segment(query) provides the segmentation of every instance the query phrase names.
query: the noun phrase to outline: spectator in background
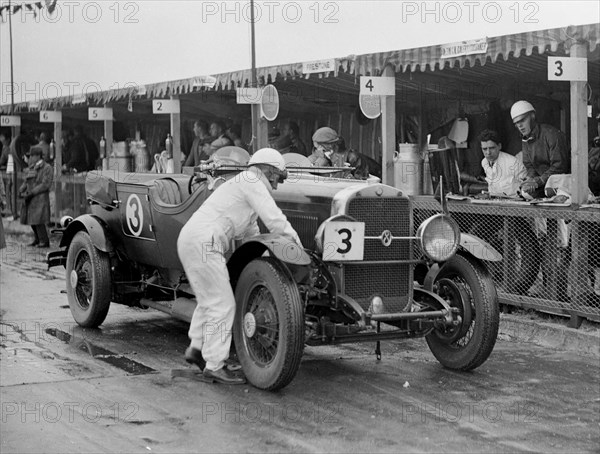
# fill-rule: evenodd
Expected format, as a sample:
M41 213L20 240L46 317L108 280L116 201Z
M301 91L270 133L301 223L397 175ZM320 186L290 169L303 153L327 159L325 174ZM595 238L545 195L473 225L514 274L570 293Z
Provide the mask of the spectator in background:
M241 138L241 125L237 124L233 124L227 129L226 134L227 136L234 146L241 147L239 148L248 149Z
M597 125L597 136L592 141L588 155L588 182L589 188L595 196L600 196L600 114L596 115Z
M502 196L516 196L521 183L526 179L527 175L526 169L520 159L502 151L502 145L496 132L492 130L485 130L480 133L479 138L484 159L480 162L486 175L485 179L488 184L488 191L491 196L497 195Z
M70 161L69 149L73 139L74 134L71 129L63 129L61 132L61 139L62 161L63 165Z
M202 141L208 137L209 137L208 131L208 127L207 123L200 120L196 120L193 125L194 139L190 151L184 164L184 166L191 166L193 167L199 165L201 160L203 160L202 155Z
M46 224L50 222L50 209L49 192L52 184L53 176L53 167L44 161L42 148L37 147L33 147L30 152L29 161L29 166L25 174L25 180L19 189L19 193L24 200L21 215L21 224L30 225L34 233L34 241L28 246L36 246L40 248L45 248L49 247L49 239Z
M50 162L50 150L48 138L46 132L41 132L39 135L39 141L36 146L42 149L43 154L43 158L46 162Z
M537 123L535 109L529 102L521 100L514 103L511 109L511 117L515 126L522 136L523 163L527 172L527 179L521 184L521 190L534 198L545 198L544 187L549 177L554 174L570 174L570 157L565 135L559 130L550 125Z
M4 186L4 182L2 178L0 178L0 212L4 210L7 205L7 200ZM6 247L5 237L3 227L2 216L0 216L0 250Z
M320 167L352 167L353 169L345 171L334 172L330 176L341 178L347 178L366 179L372 174L381 178L381 166L374 160L354 150L346 148L344 139L339 137L336 131L328 127L324 127L317 130L312 137L314 146L314 150L308 160L315 166Z
M30 149L33 144L33 139L25 133L19 135L12 140L10 146L10 154L13 156L14 168L15 173L18 173L24 170L28 167L28 161L29 157Z
M339 140L337 132L331 128L327 127L321 127L312 135L313 146L313 150L311 154L308 158L312 165L316 167L323 167L332 166L331 156L335 145Z
M214 139L211 145L212 154L218 149L232 144L231 140L225 135L225 124L221 121L213 121L210 126L209 130L210 134Z
M297 153L306 156L310 155L305 144L300 140L299 135L299 127L297 123L293 121L289 120L284 123L282 128L282 132L281 137L286 139L291 143L285 152L293 153Z
M82 126L78 125L75 129L75 133L68 150L69 159L63 166L63 170L76 172L81 172L93 170L97 167L97 162L99 159L99 152L96 143L87 136L84 131Z
M6 170L8 162L8 157L10 153L10 133L7 131L0 131L0 149L1 147L0 156L0 170Z

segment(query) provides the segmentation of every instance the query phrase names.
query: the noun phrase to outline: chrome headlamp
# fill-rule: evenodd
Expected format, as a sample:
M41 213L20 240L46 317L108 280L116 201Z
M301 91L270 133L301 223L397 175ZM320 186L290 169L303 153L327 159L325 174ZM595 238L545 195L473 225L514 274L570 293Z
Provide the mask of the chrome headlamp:
M450 217L444 214L438 214L429 218L422 223L418 229L417 236L423 253L430 259L437 262L445 261L452 257L456 252L458 248L460 240L460 230L456 222Z

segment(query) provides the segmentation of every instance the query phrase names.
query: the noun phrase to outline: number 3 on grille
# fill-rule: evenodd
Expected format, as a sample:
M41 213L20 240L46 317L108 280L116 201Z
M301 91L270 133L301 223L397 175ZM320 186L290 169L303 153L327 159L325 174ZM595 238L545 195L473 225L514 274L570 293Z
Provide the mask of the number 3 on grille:
M323 254L323 260L328 261L349 261L362 260L364 253L364 241L365 223L361 222L335 222L328 222L324 229Z

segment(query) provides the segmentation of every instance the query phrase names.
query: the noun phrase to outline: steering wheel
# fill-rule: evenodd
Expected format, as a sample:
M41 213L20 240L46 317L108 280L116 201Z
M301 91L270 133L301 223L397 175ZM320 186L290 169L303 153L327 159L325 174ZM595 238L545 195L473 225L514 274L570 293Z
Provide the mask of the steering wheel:
M196 190L200 187L200 183L205 180L195 175L192 175L189 180L188 183L188 194L191 195Z

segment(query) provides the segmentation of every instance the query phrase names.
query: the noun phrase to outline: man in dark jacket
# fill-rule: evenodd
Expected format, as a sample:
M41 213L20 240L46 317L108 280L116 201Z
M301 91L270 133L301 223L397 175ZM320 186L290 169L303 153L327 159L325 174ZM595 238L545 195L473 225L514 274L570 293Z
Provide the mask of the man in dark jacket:
M28 246L36 246L40 248L45 248L49 247L49 237L46 229L46 225L50 220L50 209L49 192L52 185L53 177L53 167L44 161L42 148L34 147L30 150L29 167L25 172L25 180L21 186L19 192L25 203L22 208L21 215L21 223L27 225L31 225L34 233L34 241Z
M550 125L537 122L535 109L528 101L517 101L511 108L511 116L514 124L522 136L523 148L523 163L527 171L527 179L522 183L521 190L535 198L545 198L544 187L549 177L554 174L570 174L570 154L565 135L559 130Z
M69 161L63 165L63 170L67 170L75 172L82 172L92 170L96 168L99 157L99 152L95 142L85 135L82 127L78 125L75 129L75 133L67 153L69 157Z

